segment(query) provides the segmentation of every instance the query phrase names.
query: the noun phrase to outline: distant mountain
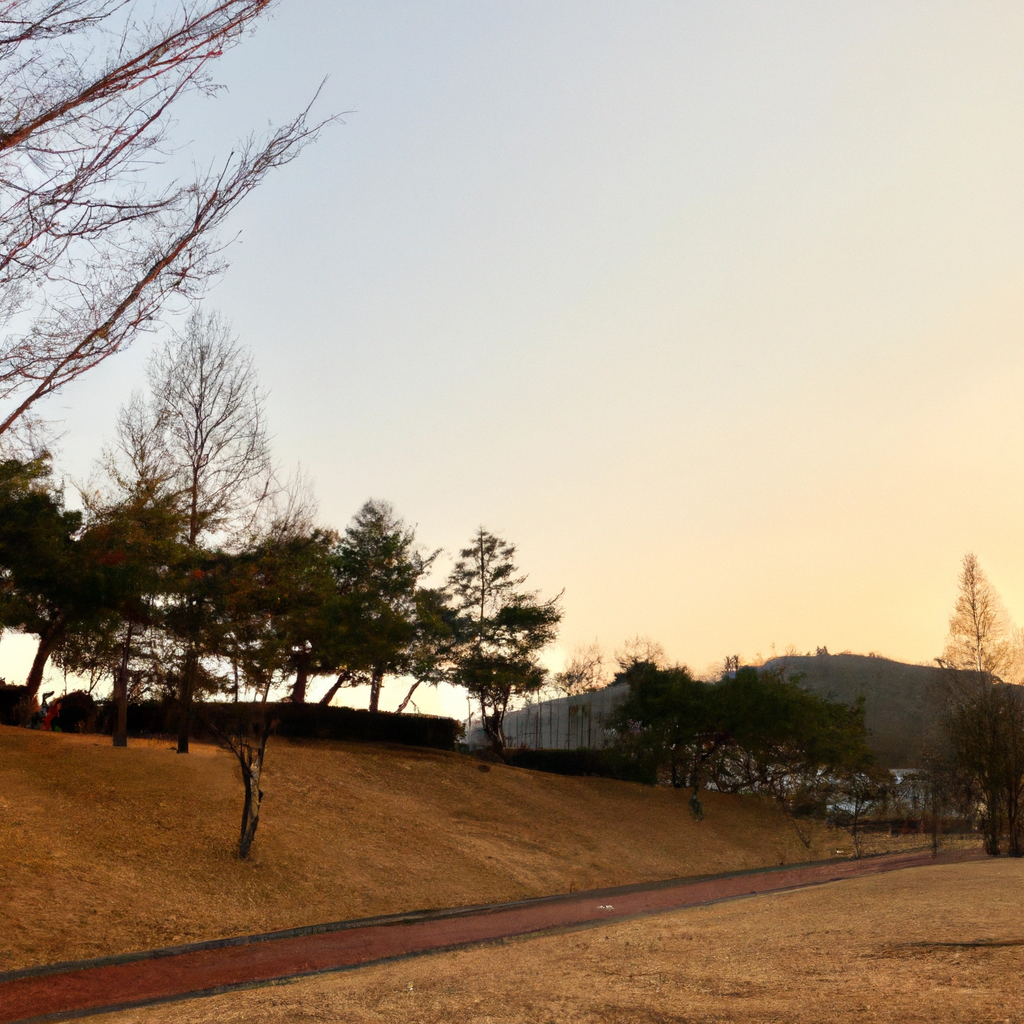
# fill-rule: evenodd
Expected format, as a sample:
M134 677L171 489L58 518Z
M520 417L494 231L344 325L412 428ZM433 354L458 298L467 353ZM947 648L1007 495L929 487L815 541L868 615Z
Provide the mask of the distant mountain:
M862 694L865 698L866 723L871 734L868 741L884 767L915 767L919 765L923 750L930 737L937 738L939 705L937 692L942 670L936 667L907 664L879 657L845 654L833 655L815 655L772 658L764 667L784 669L787 676L803 675L798 684L812 692L848 703L854 702Z

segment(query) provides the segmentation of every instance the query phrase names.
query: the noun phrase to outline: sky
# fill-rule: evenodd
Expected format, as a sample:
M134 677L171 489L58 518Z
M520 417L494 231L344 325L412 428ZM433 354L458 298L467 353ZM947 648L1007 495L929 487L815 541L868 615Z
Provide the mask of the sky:
M187 100L178 111L179 164L206 166L240 138L295 115L325 80L315 111L344 116L295 162L275 173L231 218L230 268L208 297L252 350L265 385L277 459L313 477L324 522L341 528L369 496L391 500L427 547L456 552L480 524L517 544L520 566L544 597L564 590L565 619L550 664L595 637L610 654L627 636L648 635L697 672L724 658L820 647L926 662L941 652L962 554L973 550L1018 621L1024 618L1024 188L1024 9L1018 3L864 2L398 3L282 0L273 17L216 65L221 95ZM57 465L71 478L84 479L129 392L142 386L151 338L89 373L42 409L64 429ZM3 639L0 670L18 674L24 641ZM456 706L427 694L423 711ZM391 683L383 707L405 695Z

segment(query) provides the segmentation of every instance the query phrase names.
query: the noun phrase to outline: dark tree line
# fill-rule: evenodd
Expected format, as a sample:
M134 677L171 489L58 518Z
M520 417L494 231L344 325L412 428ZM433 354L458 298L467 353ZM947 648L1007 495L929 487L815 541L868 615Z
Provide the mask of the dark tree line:
M47 456L0 461L0 628L37 637L36 655L21 695L21 720L32 717L47 664L111 688L116 706L115 745L127 745L127 706L146 697L178 705L178 752L187 754L197 699L208 698L254 703L264 711L222 740L237 756L247 788L241 847L249 848L258 819L268 700L275 689L302 703L315 679L331 679L320 701L328 704L341 687L369 686L371 711L377 711L387 678L412 682L398 710L408 706L417 687L445 680L464 687L479 703L494 748L504 747L502 720L512 698L540 687L545 679L536 656L554 637L560 614L557 598L544 602L528 589L514 562L515 546L481 528L440 585L427 580L439 552L422 552L413 531L386 501L367 501L344 531L315 526L311 501L301 485L282 483L270 457L261 392L251 359L219 317L196 310L183 329L157 348L149 364L149 393L134 395L118 416L116 436L99 463L98 482L82 491L82 509L69 509Z
M289 700L303 702L313 678L334 678L322 700L327 703L342 686L369 685L371 710L377 711L385 678L406 677L416 686L446 680L464 687L480 702L494 746L502 747L501 721L512 697L542 686L544 675L535 656L553 638L560 615L556 599L544 602L522 587L525 578L515 574L513 546L481 528L442 586L426 587L423 579L435 557L416 550L414 534L387 502L367 501L344 532L272 521L266 532L234 546L196 543L190 535L190 499L155 486L134 491L119 502L70 511L52 480L47 458L0 463L0 620L4 628L37 636L37 653L26 681L26 705L35 698L51 656L65 670L110 681L119 709L116 741L123 742L124 707L144 695L179 702L184 719L196 695L215 695L223 700L287 689Z
M800 688L797 681L786 678L781 671L742 667L727 673L716 684L696 681L685 667L662 667L651 661L637 659L625 665L618 678L629 685L629 695L616 711L613 723L619 737L619 748L628 756L653 768L675 787L710 788L723 792L767 794L790 812L824 812L829 803L880 775L867 742L863 702L851 706L828 700Z

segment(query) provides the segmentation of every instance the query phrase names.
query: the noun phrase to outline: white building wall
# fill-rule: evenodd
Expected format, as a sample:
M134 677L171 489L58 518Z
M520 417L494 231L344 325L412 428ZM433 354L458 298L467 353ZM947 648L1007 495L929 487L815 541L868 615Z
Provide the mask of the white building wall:
M601 748L610 745L613 737L606 724L613 711L628 695L628 686L621 684L574 697L565 697L531 704L521 709L507 713L503 723L508 748L553 749Z

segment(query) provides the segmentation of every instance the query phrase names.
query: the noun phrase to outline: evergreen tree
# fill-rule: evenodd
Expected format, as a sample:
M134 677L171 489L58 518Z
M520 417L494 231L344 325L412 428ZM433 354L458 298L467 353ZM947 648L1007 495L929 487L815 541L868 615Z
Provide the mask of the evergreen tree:
M506 745L502 724L512 698L537 691L545 682L545 672L536 659L541 650L554 640L561 617L560 594L547 601L540 600L537 593L524 588L527 577L520 575L514 560L516 546L480 527L471 545L463 549L447 580L453 604L453 640L451 654L451 679L463 687L480 705L484 730L494 750L500 754Z

